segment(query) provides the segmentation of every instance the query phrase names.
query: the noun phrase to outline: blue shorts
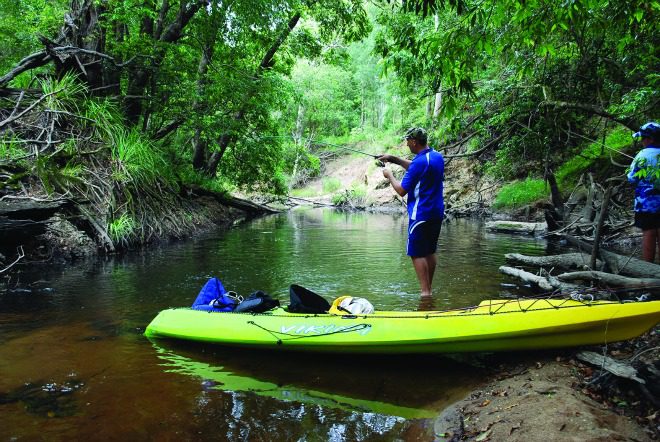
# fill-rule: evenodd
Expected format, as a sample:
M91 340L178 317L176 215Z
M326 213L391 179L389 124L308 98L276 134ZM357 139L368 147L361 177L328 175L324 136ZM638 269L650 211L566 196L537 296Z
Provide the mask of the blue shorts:
M634 221L635 226L643 230L651 230L660 228L660 213L648 212L635 212L634 215L635 216Z
M435 253L437 249L437 245L442 223L442 220L431 220L429 221L410 221L408 231L407 255L413 257L424 257Z

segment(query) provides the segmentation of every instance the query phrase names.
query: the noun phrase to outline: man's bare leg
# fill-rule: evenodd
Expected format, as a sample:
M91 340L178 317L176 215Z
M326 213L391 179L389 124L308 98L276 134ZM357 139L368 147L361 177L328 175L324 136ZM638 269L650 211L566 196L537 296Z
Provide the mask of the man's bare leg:
M435 254L433 254L426 256L426 258L428 263L429 271L429 287L432 287L432 284L437 263L437 259Z
M431 285L429 262L427 257L411 257L421 288L421 296L431 296Z
M647 230L643 230L642 243L642 256L644 261L653 262L655 258L656 244L659 240L658 235L658 229L649 229Z

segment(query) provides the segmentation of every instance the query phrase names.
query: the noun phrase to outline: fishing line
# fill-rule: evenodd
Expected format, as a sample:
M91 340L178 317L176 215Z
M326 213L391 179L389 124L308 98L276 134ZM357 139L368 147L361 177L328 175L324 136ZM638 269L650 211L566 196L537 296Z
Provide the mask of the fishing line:
M343 145L339 145L320 141L312 140L308 140L315 144L320 145L336 147L342 149L350 151L375 158L379 158L379 155L370 154L356 149L347 147ZM265 136L258 139L279 138L284 138L288 139L294 137L288 136Z
M338 145L330 143L322 142L314 142L317 144L331 146L361 154L369 156L373 158L377 158L380 156L372 154L371 154L355 149L340 145Z
M634 160L634 157L622 152L603 143L599 141L591 139L587 137L575 132L571 132L572 134L582 138L590 142L598 144L606 148ZM514 123L533 133L538 135L538 132L534 131L528 127L522 124L515 120Z

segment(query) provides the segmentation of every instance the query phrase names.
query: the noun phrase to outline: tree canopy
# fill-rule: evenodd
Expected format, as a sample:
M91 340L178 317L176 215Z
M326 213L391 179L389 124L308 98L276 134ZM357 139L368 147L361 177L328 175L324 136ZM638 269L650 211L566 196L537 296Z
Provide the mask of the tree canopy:
M371 0L234 0L213 2L208 0L0 0L0 167L9 172L2 179L3 193L32 176L49 192L80 192L98 203L99 213L109 207L108 223L137 218L139 197L146 186L169 186L175 194L179 185L252 189L283 195L296 181L297 174L318 172L317 141L354 142L419 124L431 128L432 142L450 154L473 155L485 172L507 179L551 173L589 142L617 127L635 129L645 120L657 118L658 96L657 18L660 4L655 1L566 0L559 3L541 0ZM89 184L100 178L99 164L112 165L110 174L101 177L114 196L108 201Z

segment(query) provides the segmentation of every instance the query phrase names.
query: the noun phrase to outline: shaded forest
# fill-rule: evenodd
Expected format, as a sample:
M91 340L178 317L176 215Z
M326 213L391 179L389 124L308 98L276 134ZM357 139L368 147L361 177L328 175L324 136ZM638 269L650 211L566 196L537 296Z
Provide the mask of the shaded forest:
M631 1L573 0L561 3L537 1L334 0L314 1L254 0L246 1L96 0L0 0L0 197L4 205L26 199L76 205L102 245L113 250L184 230L203 221L204 215L186 203L186 196L196 192L255 192L280 197L320 173L324 157L333 146L365 144L384 150L397 145L400 132L413 125L429 127L432 144L448 155L470 158L484 174L506 183L495 204L511 207L550 197L560 224L564 199L580 184L603 200L607 178L621 177L636 149L629 134L645 121L658 116L657 2Z

